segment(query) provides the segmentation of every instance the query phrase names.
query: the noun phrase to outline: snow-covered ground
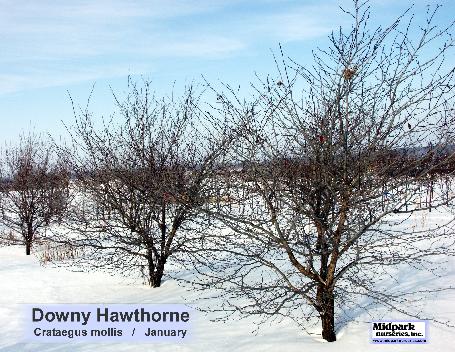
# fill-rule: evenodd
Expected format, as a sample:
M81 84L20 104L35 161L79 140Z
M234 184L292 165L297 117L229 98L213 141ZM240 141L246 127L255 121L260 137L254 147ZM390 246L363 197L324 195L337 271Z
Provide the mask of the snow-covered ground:
M328 343L319 338L320 326L314 326L309 332L303 332L292 320L263 324L257 332L256 320L252 318L222 322L211 322L214 316L198 313L193 323L193 340L181 344L169 343L84 343L71 342L58 344L39 344L25 343L21 341L23 321L21 319L22 304L31 303L133 303L137 304L158 303L180 303L191 304L200 297L200 293L180 286L173 280L166 280L161 288L153 289L121 276L112 276L102 272L76 272L63 267L55 267L51 265L41 266L36 256L26 256L22 247L0 247L0 351L138 351L300 351L400 351L429 351L433 352L454 350L455 329L440 324L430 323L430 342L426 345L374 345L369 342L369 321L380 318L395 320L406 318L398 313L387 312L381 308L367 312L360 312L353 321L343 326L337 333L338 342ZM455 322L455 292L450 290L427 296L424 302L420 302L423 316L432 316L437 320ZM421 273L409 271L398 276L398 282L391 282L390 285L401 285L412 290L434 288L434 281L429 281L429 276ZM446 258L441 264L444 275L440 282L449 285L455 282L455 258ZM434 221L452 215L433 212L426 215L426 221ZM216 306L218 301L212 300L211 305ZM387 287L387 283L382 282L381 286ZM416 219L416 223L422 220Z

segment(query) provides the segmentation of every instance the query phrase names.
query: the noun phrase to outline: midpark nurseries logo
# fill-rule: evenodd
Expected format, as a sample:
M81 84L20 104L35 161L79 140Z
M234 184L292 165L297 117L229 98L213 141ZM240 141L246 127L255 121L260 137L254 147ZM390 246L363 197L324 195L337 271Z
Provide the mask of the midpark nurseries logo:
M428 321L378 321L376 322L371 322L370 332L371 330L371 342L379 344L406 344L410 343L417 344L428 343Z
M86 340L94 342L101 341L134 341L161 342L166 341L183 342L191 338L191 323L194 318L194 309L182 304L146 304L142 305L132 304L69 304L67 305L25 305L23 313L24 325L24 340L32 342L68 342Z

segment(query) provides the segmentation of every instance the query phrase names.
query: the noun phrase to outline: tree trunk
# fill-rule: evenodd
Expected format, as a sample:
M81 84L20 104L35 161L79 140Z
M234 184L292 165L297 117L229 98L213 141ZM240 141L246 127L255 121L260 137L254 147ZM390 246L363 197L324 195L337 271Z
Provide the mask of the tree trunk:
M161 284L164 271L164 263L160 262L162 261L160 260L154 273L154 286L152 287L160 287Z
M320 305L319 310L322 326L322 336L326 341L331 342L336 341L335 326L334 301L333 291L322 285L318 287L318 300Z
M148 258L149 280L150 286L155 288L161 286L162 278L163 277L165 260L160 258L158 259L157 263L153 263L153 257L149 256Z
M332 296L332 301L327 308L327 312L326 310L321 316L322 326L322 338L329 342L333 342L336 341L335 327L334 320L334 303L333 298Z
M34 237L33 228L33 224L30 220L30 222L27 222L27 232L23 238L24 238L26 247L26 255L30 255L31 254L31 250L32 244Z

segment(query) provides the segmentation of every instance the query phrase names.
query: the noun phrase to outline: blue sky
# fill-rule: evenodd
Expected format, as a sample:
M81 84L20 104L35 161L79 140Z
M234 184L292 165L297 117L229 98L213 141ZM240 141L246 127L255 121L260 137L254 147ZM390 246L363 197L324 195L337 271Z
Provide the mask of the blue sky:
M91 106L96 115L108 115L113 109L110 87L119 92L126 90L127 75L135 77L143 76L153 81L155 90L160 94L170 93L174 81L178 88L204 75L210 81L246 85L254 79L254 73L264 74L275 71L271 50L276 52L281 42L287 54L302 64L311 64L311 49L327 45L327 34L341 26L349 26L349 19L339 11L339 6L349 7L352 2L348 0L326 0L322 1L302 0L197 0L131 0L76 0L0 0L0 143L14 141L21 132L51 133L56 136L64 132L62 121L69 124L72 119L71 105L68 96L69 91L76 102L84 105L94 82L95 88ZM375 25L388 24L414 2L410 1L371 0ZM424 19L425 4L439 3L444 6L437 20L442 26L455 18L455 0L415 0L414 12L417 19Z

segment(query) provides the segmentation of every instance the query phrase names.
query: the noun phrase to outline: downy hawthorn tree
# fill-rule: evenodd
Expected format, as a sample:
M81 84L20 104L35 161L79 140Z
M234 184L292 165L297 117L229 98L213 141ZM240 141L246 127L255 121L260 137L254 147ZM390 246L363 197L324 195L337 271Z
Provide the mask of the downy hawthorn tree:
M20 234L26 250L26 254L30 256L32 246L38 235L44 236L43 230L54 223L62 222L69 200L69 174L63 164L59 162L52 146L42 141L38 137L30 136L21 138L17 146L9 146L4 151L1 162L0 209L1 215L0 220L5 226L14 232Z
M419 207L418 200L421 188L442 171L452 172L448 165L453 162L454 65L449 59L454 54L453 27L441 28L435 25L438 9L429 9L423 26L416 25L416 19L407 12L389 26L370 29L371 12L368 2L354 0L353 11L345 11L352 19L352 27L347 30L341 29L330 34L330 47L314 52L314 65L304 66L283 56L277 61L278 77L260 80L256 100L242 105L234 92L220 93L219 98L231 119L237 121L238 142L230 150L231 165L237 166L229 175L230 202L205 207L209 214L230 230L206 236L200 250L194 251L191 261L200 275L195 284L202 288L219 289L226 303L217 309L233 313L255 314L271 318L288 315L301 323L316 318L321 320L323 339L335 342L337 317L358 306L361 298L365 297L408 314L400 305L404 299L398 292L384 293L377 280L388 273L389 267L406 265L423 266L429 257L454 252L448 249L447 232L440 227L415 231L403 225L410 214L447 204L453 196L434 197L432 202Z
M113 116L98 129L96 120L87 109L75 112L76 123L71 131L75 147L66 151L66 156L76 176L77 191L81 194L74 203L73 216L68 226L78 235L70 241L73 245L86 247L90 265L108 267L116 271L143 273L152 287L160 287L168 258L176 253L185 252L191 245L196 228L202 225L201 207L214 191L208 181L217 171L231 139L225 131L217 130L210 120L212 116L200 107L199 98L190 86L180 97L158 98L152 92L150 82L146 81L142 84L130 83L127 97L123 101L115 97L118 114Z

